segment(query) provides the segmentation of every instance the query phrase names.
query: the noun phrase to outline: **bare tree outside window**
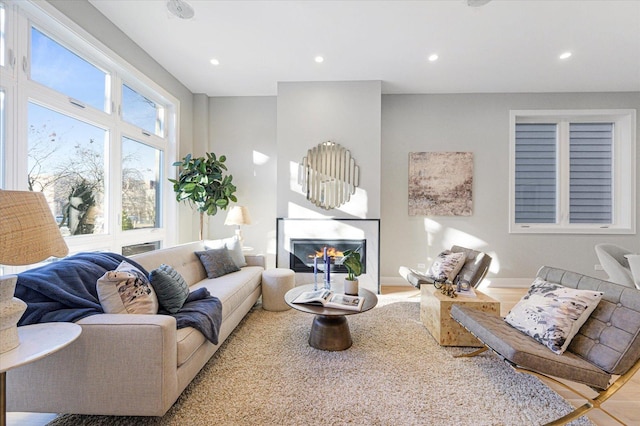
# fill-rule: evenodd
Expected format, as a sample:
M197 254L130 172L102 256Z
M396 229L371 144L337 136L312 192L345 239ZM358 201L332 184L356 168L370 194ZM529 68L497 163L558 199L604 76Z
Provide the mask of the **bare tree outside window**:
M107 131L35 104L29 103L28 184L29 190L43 192L52 205L53 212L64 236L104 233L103 204L105 185L105 162L104 153Z

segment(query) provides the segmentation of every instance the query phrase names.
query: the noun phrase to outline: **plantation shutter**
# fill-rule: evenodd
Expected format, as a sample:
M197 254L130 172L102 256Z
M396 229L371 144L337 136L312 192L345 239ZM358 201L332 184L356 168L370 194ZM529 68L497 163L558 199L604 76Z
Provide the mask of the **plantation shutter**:
M613 123L570 123L570 223L612 223L612 159Z
M556 153L557 129L556 124L522 124L516 124L515 165L515 223L556 223L556 167L557 157Z

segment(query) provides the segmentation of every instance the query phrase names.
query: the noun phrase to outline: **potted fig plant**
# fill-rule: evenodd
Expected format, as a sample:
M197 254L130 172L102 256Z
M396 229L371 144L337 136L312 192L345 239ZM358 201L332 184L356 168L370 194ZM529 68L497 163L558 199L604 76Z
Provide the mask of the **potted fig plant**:
M190 153L181 160L172 164L181 168L177 179L169 179L173 186L177 201L184 201L196 207L200 215L200 239L203 240L203 217L205 213L211 216L215 215L219 209L224 210L228 207L231 201L237 202L235 195L236 188L232 182L232 174L225 174L227 168L224 163L227 158L223 155L218 157L213 153L206 153L206 157L193 158Z
M343 254L344 255L342 264L347 270L347 276L344 282L344 290L345 294L353 295L357 295L359 290L358 287L358 279L357 277L361 275L363 270L363 265L361 261L361 255L359 252L351 250L345 250Z

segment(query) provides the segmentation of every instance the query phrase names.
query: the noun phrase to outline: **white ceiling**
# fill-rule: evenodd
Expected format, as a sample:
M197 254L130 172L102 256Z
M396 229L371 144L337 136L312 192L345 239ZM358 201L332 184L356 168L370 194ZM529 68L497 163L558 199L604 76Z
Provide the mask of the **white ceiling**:
M482 7L469 7L464 0L416 1L225 1L186 0L196 10L194 19L182 20L168 13L165 0L88 0L192 92L220 96L275 95L278 82L309 81L381 80L383 93L436 93L640 91L640 1L594 0L494 0ZM564 50L574 53L568 60L560 60L559 56ZM426 59L433 53L440 55L435 63ZM320 54L326 59L320 65L313 60ZM212 57L219 60L219 66L209 64Z

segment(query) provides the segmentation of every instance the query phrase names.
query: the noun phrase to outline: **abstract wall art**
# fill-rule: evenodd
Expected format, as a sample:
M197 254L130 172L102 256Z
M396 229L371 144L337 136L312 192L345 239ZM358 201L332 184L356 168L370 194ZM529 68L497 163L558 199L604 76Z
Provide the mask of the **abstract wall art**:
M472 216L473 152L418 152L409 154L408 193L408 211L410 216Z

